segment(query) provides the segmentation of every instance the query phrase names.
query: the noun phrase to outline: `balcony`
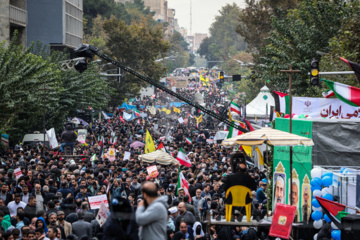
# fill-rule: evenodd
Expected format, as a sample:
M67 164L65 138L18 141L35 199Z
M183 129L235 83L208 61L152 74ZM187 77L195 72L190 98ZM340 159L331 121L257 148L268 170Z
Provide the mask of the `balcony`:
M26 27L27 23L27 11L23 9L16 7L12 5L10 5L10 11L9 13L10 23L14 24L18 26Z

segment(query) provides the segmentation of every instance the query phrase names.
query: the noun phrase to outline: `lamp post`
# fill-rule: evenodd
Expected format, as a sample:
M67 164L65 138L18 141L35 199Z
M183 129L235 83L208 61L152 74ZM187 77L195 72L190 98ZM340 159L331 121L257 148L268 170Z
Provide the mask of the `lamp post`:
M41 155L44 156L44 152L46 137L46 91L50 89L46 88L46 84L44 82L44 87L38 90L43 90L43 127L44 131L43 140L43 144L42 148Z

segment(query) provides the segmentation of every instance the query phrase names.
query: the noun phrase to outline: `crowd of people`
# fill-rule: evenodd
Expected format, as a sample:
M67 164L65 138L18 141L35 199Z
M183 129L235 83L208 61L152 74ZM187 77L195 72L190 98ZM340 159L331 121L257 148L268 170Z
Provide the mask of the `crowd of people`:
M225 128L220 122L205 115L198 120L203 113L186 104L177 107L182 111L168 114L163 108L172 109L171 103L178 100L158 90L156 95L151 97L137 98L133 104L149 116L127 122L120 118L126 109L115 109L113 118L105 120L93 120L91 126L86 126L88 133L85 144L75 143L73 156L66 156L58 149L42 148L42 146L19 146L1 151L0 190L0 231L1 239L47 240L64 239L167 239L171 240L194 239L265 239L266 234L259 232L256 228L207 226L204 221L209 218L221 220L225 218L225 193L228 188L239 182L249 187L252 191L247 201L252 203L252 220L258 221L266 216L266 170L262 171L250 165L246 166L245 156L236 163L231 162L235 148L226 148L213 140L217 131ZM183 149L191 162L191 167L179 166L174 164L168 165L151 164L140 161L137 156L144 153L144 148L134 148L129 145L136 141L144 142L147 129L157 146L162 142L169 154L176 157L179 150ZM228 110L224 106L225 96L214 87L205 87L198 89L188 88L176 90L189 99L194 99L194 94L200 90L207 108L225 116ZM108 197L111 214L102 227L96 219L98 210L90 209L89 197L104 194ZM234 209L232 221L246 221L245 211L242 207ZM159 173L157 177L149 179L146 168L151 165L156 165ZM116 158L112 161L101 157L111 147L116 148ZM180 169L188 184L188 189L178 188L178 177ZM149 110L150 106L159 106L155 114L151 114ZM131 152L130 159L123 160L124 152ZM114 132L117 138L116 144L110 143ZM104 141L100 145L98 139L103 136ZM177 120L181 117L185 120L182 124ZM21 168L21 176L14 171ZM61 141L61 130L57 138ZM95 153L96 159L90 159ZM191 144L186 139L192 139Z

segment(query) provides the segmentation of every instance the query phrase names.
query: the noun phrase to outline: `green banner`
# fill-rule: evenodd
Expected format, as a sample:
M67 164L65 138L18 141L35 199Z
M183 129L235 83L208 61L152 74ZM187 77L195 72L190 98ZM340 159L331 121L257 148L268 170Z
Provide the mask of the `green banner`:
M293 204L297 209L296 213L297 217L297 221L303 221L303 219L309 219L311 211L311 193L310 182L311 178L310 173L312 166L312 147L300 146L293 146L293 168L292 170L293 178L290 182L290 147L274 147L273 176L273 210L275 207L276 203L290 204L291 183L293 186L293 192L292 196L293 200ZM292 119L292 133L308 138L312 138L312 122L307 120L302 120ZM276 118L275 129L281 130L289 133L289 119L280 118Z

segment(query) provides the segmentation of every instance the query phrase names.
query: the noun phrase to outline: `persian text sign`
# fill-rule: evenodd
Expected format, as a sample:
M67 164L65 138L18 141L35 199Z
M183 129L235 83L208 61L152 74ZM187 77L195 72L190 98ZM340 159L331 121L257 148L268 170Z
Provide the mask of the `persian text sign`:
M104 193L103 195L99 195L90 197L88 198L91 210L92 209L100 209L101 203L105 203L103 204L107 207L109 207L108 200L107 201L107 197Z
M272 222L270 229L269 236L278 237L286 239L289 239L295 214L296 208L295 206L292 206L278 203L276 206Z

